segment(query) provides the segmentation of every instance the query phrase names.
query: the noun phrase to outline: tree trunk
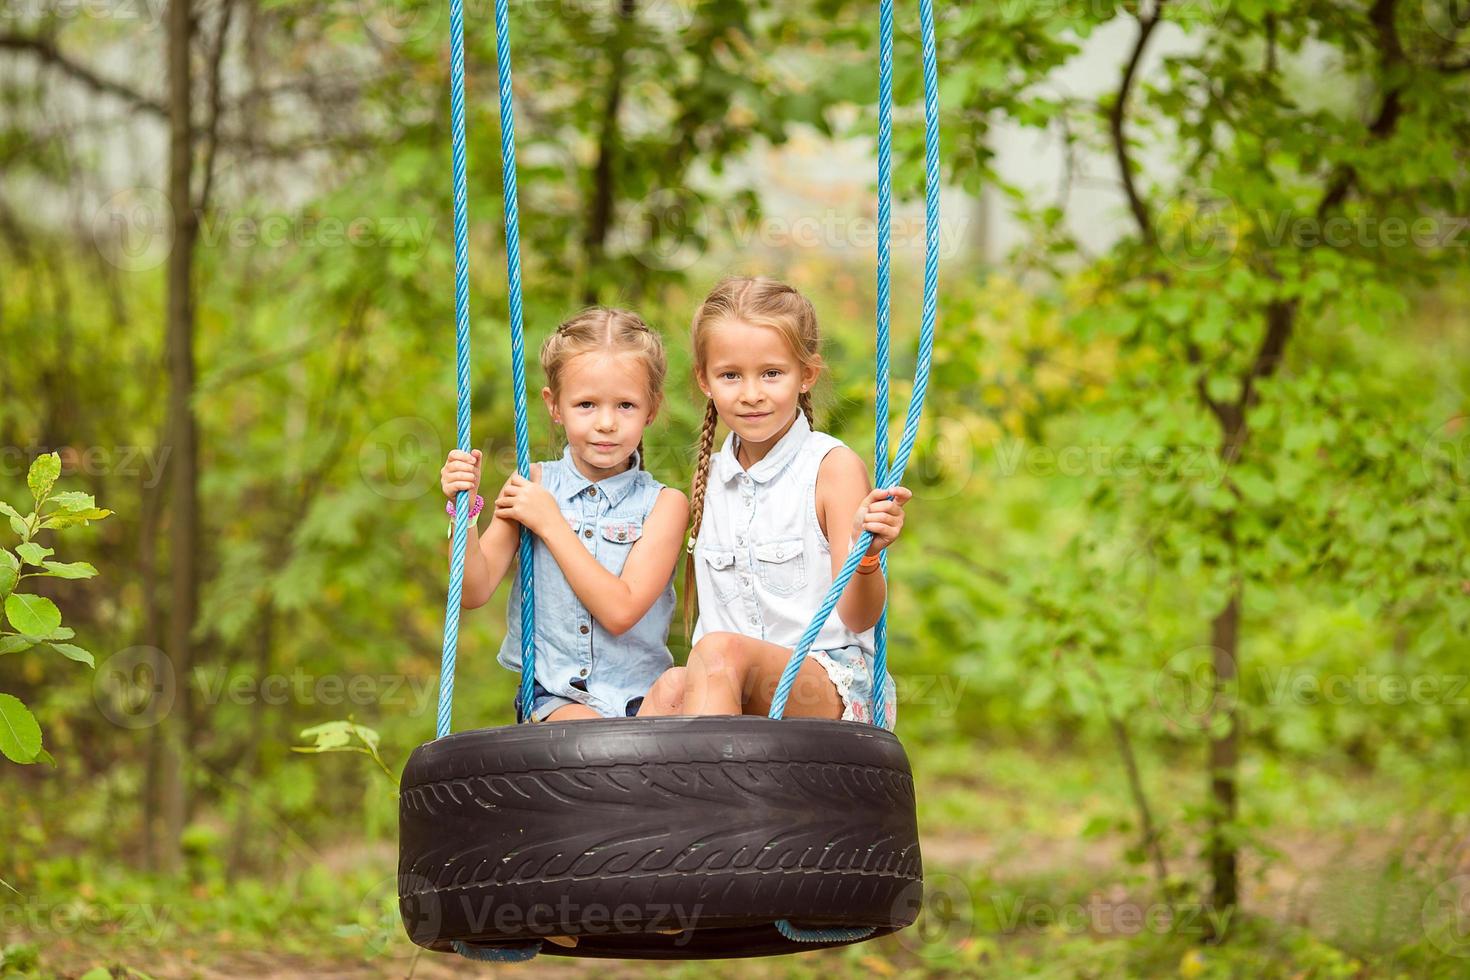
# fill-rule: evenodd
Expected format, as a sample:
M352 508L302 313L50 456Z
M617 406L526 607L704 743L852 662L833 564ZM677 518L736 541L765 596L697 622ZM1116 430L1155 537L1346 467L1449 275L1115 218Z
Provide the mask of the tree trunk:
M1211 638L1215 709L1224 713L1228 724L1223 732L1210 738L1208 753L1212 807L1210 811L1209 858L1212 876L1211 907L1217 910L1232 909L1238 902L1238 850L1231 829L1237 817L1237 773L1239 757L1239 712L1234 694L1238 661L1238 631L1241 600L1241 583L1237 579L1232 585L1228 600L1212 621Z
M170 372L168 410L171 516L170 553L171 595L167 650L173 666L176 695L175 707L165 724L161 765L164 829L160 855L164 870L176 871L181 863L180 843L189 808L189 754L192 743L193 713L190 676L193 662L192 637L197 612L196 567L198 540L196 425L192 403L194 387L192 264L195 230L192 191L193 137L191 119L191 41L194 24L191 0L171 0L169 8L168 61L170 141L168 195L173 214L173 240L168 259L166 341Z
M611 228L614 206L615 176L613 170L619 139L618 121L627 61L627 26L632 22L636 7L636 0L620 0L619 9L620 21L611 55L612 61L598 147L598 156L593 175L593 193L584 240L585 265L583 295L584 304L591 305L598 301L598 278L607 238Z

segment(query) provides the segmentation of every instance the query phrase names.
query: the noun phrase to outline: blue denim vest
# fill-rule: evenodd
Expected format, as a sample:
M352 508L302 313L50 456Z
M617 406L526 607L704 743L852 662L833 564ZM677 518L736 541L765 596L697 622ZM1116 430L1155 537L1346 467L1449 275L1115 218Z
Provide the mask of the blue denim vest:
M642 619L623 635L613 635L597 622L578 598L543 541L533 535L535 611L535 678L548 693L587 705L606 717L624 717L629 701L646 695L655 680L673 663L666 641L675 603L673 577ZM620 576L630 549L641 536L644 521L651 512L663 485L637 466L598 482L587 479L575 466L568 446L561 459L541 462L540 484L556 499L562 513L581 542L606 570ZM497 658L504 667L521 670L520 577L512 567L513 585L507 609L507 632Z

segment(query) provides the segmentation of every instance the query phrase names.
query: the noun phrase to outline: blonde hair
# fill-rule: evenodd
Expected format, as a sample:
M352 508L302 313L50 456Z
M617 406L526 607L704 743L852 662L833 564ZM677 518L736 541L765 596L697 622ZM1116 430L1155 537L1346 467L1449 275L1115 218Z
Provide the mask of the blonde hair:
M821 369L820 336L815 310L809 300L790 285L773 278L732 276L718 282L694 313L691 330L694 374L702 376L706 368L709 332L720 324L731 320L777 330L803 369ZM685 575L684 606L686 637L690 632L698 609L692 548L700 531L718 415L714 400L707 399L690 496L690 528ZM812 429L816 429L811 392L801 391L798 403Z
M605 351L636 354L645 368L648 394L652 410L661 405L667 363L662 340L638 315L628 310L597 306L582 311L563 323L543 343L540 350L540 364L554 399L560 396L562 376L566 366L575 356L585 353ZM646 469L643 442L641 438L637 448L640 467Z

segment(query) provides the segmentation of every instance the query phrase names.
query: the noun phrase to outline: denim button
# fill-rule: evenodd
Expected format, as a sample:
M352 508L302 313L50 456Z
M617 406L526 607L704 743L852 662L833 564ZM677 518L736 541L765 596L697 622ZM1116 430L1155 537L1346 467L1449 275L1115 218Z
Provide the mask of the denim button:
M588 634L591 628L586 624L582 624L579 628L579 632L584 635Z
M593 533L592 529L588 528L589 529L584 530L584 537L589 538L589 539L593 537Z

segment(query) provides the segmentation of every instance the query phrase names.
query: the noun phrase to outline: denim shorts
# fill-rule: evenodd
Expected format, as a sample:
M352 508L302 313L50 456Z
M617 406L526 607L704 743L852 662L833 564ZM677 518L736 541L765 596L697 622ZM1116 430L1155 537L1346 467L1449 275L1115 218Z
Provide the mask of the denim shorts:
M516 723L545 721L551 713L566 705L583 703L551 693L537 680L533 680L532 709L529 719L525 718L521 708L521 702L519 690L513 700L513 705L516 715ZM625 713L627 717L635 717L644 699L640 696L628 701Z

